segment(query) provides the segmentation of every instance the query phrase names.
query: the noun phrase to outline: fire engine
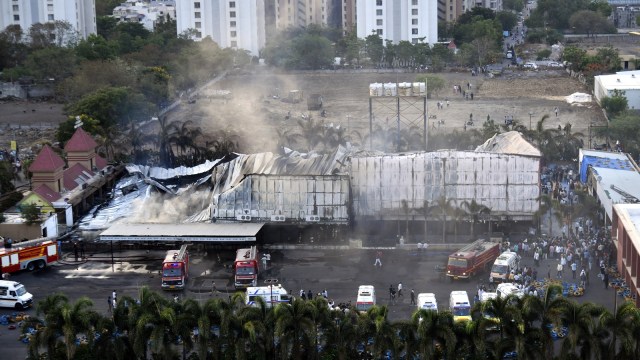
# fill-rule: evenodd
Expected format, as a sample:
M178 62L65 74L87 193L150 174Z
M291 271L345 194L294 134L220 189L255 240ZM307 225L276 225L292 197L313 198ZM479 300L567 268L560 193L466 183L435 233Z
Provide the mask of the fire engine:
M54 241L48 240L40 240L36 241L27 241L15 244L10 248L0 248L0 265L3 274L16 272L25 269L32 271L36 269L43 269L49 264L59 259L59 254L57 245Z
M488 240L481 239L462 248L449 256L446 275L451 279L466 278L472 277L479 272L486 270L490 267L492 262L499 256L500 252L499 243Z
M162 269L162 289L169 290L179 290L184 289L188 278L189 256L187 249L187 244L181 246L180 250L169 250L163 262Z
M255 287L257 285L259 266L258 268L259 262L257 247L253 246L250 248L239 249L238 248L234 265L234 284L236 288L246 288L251 286Z

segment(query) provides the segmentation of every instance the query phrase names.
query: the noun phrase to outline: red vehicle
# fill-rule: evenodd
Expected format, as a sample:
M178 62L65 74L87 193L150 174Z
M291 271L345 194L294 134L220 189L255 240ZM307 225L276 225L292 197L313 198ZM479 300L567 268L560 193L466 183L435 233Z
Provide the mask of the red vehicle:
M480 239L460 249L449 256L448 261L446 274L451 280L461 278L468 278L472 277L478 273L489 269L492 264L500 254L500 243L489 240Z
M187 245L182 245L180 250L169 250L163 262L162 269L162 289L169 290L180 290L185 288L188 278L189 256L187 249Z
M234 284L236 288L244 288L257 286L258 275L259 271L259 256L256 245L249 248L239 249L238 248L234 265Z
M2 274L16 272L25 269L32 271L35 269L43 269L49 264L58 260L59 256L58 248L56 242L49 240L41 241L27 241L15 244L10 248L0 248L0 263Z

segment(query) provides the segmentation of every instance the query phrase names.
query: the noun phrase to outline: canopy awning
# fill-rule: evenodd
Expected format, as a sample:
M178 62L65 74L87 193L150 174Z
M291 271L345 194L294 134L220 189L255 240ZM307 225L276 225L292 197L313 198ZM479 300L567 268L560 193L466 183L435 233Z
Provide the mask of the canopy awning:
M139 241L174 242L178 241L199 242L255 242L258 233L265 224L263 223L191 223L187 224L117 224L112 226L100 234L99 241Z

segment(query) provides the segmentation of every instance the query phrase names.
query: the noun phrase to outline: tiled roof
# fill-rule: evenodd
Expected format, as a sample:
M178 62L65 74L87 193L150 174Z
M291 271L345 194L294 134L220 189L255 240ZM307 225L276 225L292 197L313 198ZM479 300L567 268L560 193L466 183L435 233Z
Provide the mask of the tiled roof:
M67 191L71 191L80 185L85 182L95 174L80 163L76 163L76 164L69 168L64 171L63 176L63 181L64 187Z
M44 184L39 185L36 189L32 190L39 195L44 199L50 202L51 203L57 200L61 197L59 193L51 189L48 185Z
M44 172L52 172L60 168L65 166L64 160L57 154L53 150L49 145L45 145L29 167L29 171L33 173Z
M107 160L102 157L98 155L96 155L95 158L95 165L99 171L105 168L108 164Z
M81 128L77 128L71 138L66 144L64 148L66 152L82 152L95 149L97 146L97 144L91 136Z

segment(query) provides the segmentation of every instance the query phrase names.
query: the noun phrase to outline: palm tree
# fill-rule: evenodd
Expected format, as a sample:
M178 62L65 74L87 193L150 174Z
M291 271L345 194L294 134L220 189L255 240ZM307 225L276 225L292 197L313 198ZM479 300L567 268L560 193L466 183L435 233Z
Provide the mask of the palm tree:
M603 307L588 303L578 304L577 302L563 299L561 310L559 314L560 321L557 325L563 325L568 328L568 332L562 342L560 354L561 358L578 357L585 359L591 359L594 355L597 359L600 354L596 345L597 341L594 331L596 324L595 319L601 315L604 311ZM576 353L579 349L580 354Z
M602 341L602 354L605 354L604 358L615 359L635 358L636 350L640 344L636 335L640 326L640 312L633 302L627 302L618 307L617 311L613 314L608 311L604 311L600 316L597 323L604 333L601 337Z
M424 239L425 243L427 243L428 235L428 221L429 215L438 207L434 206L430 206L431 202L427 200L423 200L423 205L421 208L417 209L423 214L424 218Z
M547 354L546 358L552 358L553 350L553 340L552 340L549 326L560 321L559 316L563 305L562 290L562 286L555 284L549 284L545 290L542 298L534 296L525 296L522 303L521 311L525 326L525 332L527 333L534 329L541 329L543 333L542 342L543 340L543 348L547 350ZM539 323L540 325L536 327L533 323Z
M411 210L409 206L408 201L403 199L402 201L401 199L401 206L405 219L405 228L404 237L407 242L409 239L409 216L410 210Z
M30 346L29 352L34 355L38 355L40 346L46 345L48 358L54 358L56 353L56 348L60 342L64 345L66 359L73 359L77 348L76 341L78 335L83 334L93 337L94 325L97 321L99 317L97 313L91 309L92 301L85 297L81 298L73 304L69 303L67 297L60 293L56 293L47 297L38 304L37 315L44 315L44 323L46 326L38 331L33 342Z
M458 240L458 222L466 215L465 211L458 207L453 207L451 210L451 217L453 218L454 222L454 238L457 243Z
M568 122L562 129L561 131L558 131L557 140L560 150L559 152L560 160L568 161L570 160L577 159L578 155L578 151L584 144L583 137L584 139L584 134L577 132L572 132L572 125Z
M435 311L420 309L413 314L411 319L416 331L420 357L424 359L447 358L453 358L457 340L453 328L453 319L450 313L440 313ZM442 352L438 351L442 348Z
M357 343L357 330L356 325L358 318L358 313L354 311L347 312L337 311L330 312L331 319L325 331L323 338L325 343L326 349L325 353L333 353L338 360L347 360L357 357L355 351Z
M291 305L280 305L275 308L275 315L276 321L275 334L279 339L280 358L290 358L295 360L299 360L303 358L303 353L316 342L312 338L315 333L313 320L309 317L310 307L309 302L299 299L295 299Z
M443 243L446 243L446 232L447 216L452 212L452 208L451 204L452 200L445 197L445 195L443 195L435 201L434 206L439 209L439 213L443 223L442 235L443 237Z
M171 166L174 161L174 155L173 150L171 145L171 141L176 131L176 124L167 122L169 121L167 116L160 116L158 122L160 127L158 135L158 145L160 160L161 165L167 166Z
M258 359L275 359L274 344L274 332L275 324L274 311L268 307L263 298L257 297L257 306L250 306L242 307L238 313L243 327L243 335L250 345L251 353L255 354Z
M366 342L372 339L371 352L376 359L384 357L385 353L389 350L393 352L392 357L397 357L397 342L396 331L388 319L388 308L385 306L374 306L365 313L361 313L358 320L358 333L360 338Z
M556 139L557 139L558 131L557 129L550 128L544 129L544 123L550 116L546 114L537 122L536 127L531 133L532 140L533 140L538 148L543 153L543 157L548 161L554 152L557 148Z
M467 215L471 217L472 221L471 230L471 235L474 240L475 238L475 226L479 219L481 215L486 214L491 214L491 209L484 205L480 204L474 199L469 202L465 200L461 204L462 208L465 210Z
M174 329L175 333L180 339L182 343L182 359L185 360L187 353L193 350L194 344L192 337L193 329L197 328L198 320L202 313L202 309L197 301L193 299L185 299L187 300L172 304L175 312L177 315Z

